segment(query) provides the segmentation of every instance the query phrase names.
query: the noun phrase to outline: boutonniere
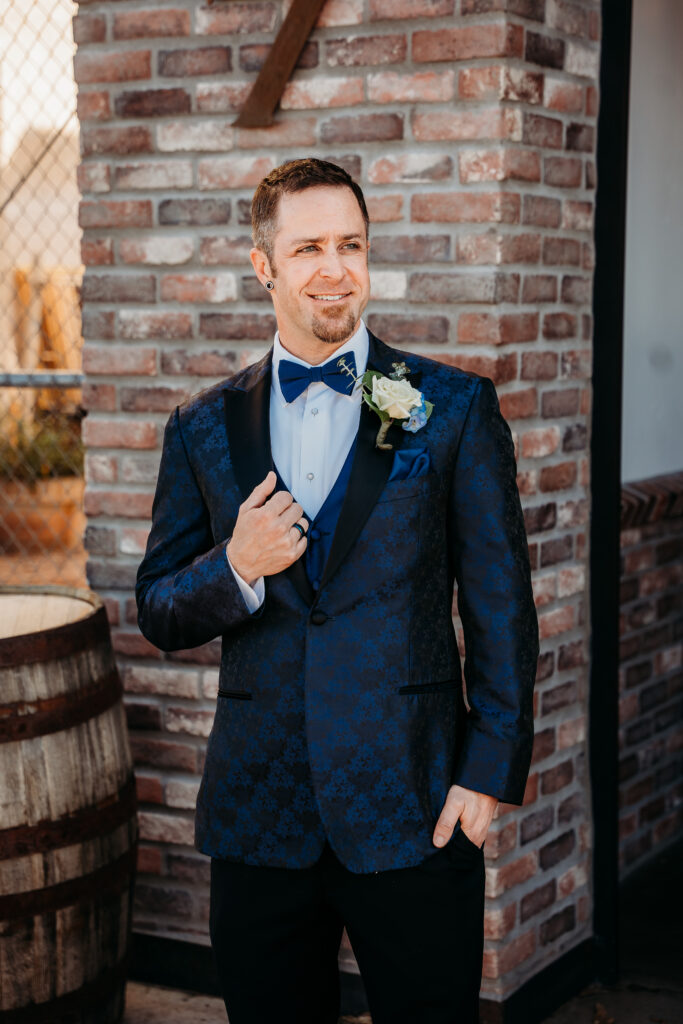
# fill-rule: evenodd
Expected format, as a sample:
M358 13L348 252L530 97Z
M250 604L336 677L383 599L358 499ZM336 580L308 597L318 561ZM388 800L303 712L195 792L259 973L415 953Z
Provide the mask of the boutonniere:
M410 371L404 362L392 363L394 372L387 376L376 370L367 370L360 379L362 387L362 398L379 417L381 421L375 444L380 449L391 450L393 445L385 441L389 428L395 420L402 420L402 429L415 433L425 425L433 409L433 404L425 399L422 393L411 385L408 380ZM337 364L358 383L359 378L355 376L342 357Z

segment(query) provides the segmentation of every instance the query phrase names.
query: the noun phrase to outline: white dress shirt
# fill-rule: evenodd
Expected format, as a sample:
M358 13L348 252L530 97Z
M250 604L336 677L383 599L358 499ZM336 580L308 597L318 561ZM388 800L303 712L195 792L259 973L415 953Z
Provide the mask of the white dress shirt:
M276 332L273 345L270 403L270 435L273 460L289 491L311 519L318 513L340 472L358 430L361 407L361 387L359 382L348 395L339 393L322 382L313 382L291 403L286 403L279 384L278 367L281 359L287 359L308 367L313 365L291 353L285 348ZM356 364L356 377L361 378L366 369L368 354L368 332L363 320L352 337L333 353L335 358L353 351ZM227 559L250 613L256 611L264 601L265 591L263 575L250 587L239 575Z

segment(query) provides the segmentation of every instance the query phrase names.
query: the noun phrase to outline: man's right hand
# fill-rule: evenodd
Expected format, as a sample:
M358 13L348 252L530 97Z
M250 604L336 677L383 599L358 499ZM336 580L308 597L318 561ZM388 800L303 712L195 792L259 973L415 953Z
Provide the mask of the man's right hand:
M263 481L255 487L249 496L240 506L237 520L227 550L231 564L240 576L251 586L261 575L272 575L285 569L300 557L307 548L307 540L294 525L298 521L305 531L309 528L307 521L302 518L303 508L288 491L281 491L268 498L276 486L277 476L272 469Z

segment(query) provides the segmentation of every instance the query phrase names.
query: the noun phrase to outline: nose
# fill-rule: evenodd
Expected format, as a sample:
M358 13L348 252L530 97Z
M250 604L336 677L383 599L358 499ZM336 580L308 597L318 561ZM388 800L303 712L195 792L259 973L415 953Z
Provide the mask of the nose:
M345 267L341 256L335 248L324 252L318 268L318 275L326 280L340 280L345 274Z

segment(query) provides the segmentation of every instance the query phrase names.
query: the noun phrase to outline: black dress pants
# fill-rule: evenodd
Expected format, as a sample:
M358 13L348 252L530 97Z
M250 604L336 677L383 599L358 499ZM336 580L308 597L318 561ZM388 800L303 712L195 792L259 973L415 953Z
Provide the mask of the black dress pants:
M211 859L210 936L230 1024L337 1024L340 997L337 958L344 925L364 982L373 1024L477 1024L483 953L484 853L457 827L449 842L415 867L355 875L343 866L327 843L317 864L305 869L271 868Z

